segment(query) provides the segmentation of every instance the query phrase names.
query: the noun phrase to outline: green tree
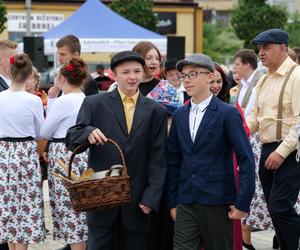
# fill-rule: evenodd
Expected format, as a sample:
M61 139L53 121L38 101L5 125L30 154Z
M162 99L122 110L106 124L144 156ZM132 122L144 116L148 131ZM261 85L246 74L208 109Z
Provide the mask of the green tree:
M6 15L7 14L6 7L4 5L2 0L0 0L0 33L2 33L5 28L5 27L4 23L5 24L7 20Z
M243 41L237 38L234 32L232 27L225 27L222 23L212 24L208 23L204 23L203 42L203 52L211 57L215 61L219 63L225 64L229 64L237 50L241 49L243 45Z
M153 8L153 1L151 0L114 0L110 6L112 10L131 21L138 25L151 30L154 31L156 30L156 25L158 20L152 10Z
M299 12L295 12L291 17L287 25L286 31L289 33L289 47L300 47L300 32L299 34L300 26L300 16Z
M286 10L280 6L271 6L267 4L265 0L239 0L237 7L234 9L231 22L233 27L236 34L240 39L244 40L244 47L251 47L251 41L256 35L265 30L273 28L279 28L283 29L287 22L288 14Z

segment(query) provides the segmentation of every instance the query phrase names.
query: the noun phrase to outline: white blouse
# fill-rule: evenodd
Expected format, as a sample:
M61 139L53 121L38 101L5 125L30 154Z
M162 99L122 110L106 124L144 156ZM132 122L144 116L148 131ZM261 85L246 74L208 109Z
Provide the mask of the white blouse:
M6 137L19 138L27 137L40 138L39 131L44 118L43 115L43 106L40 97L36 96L25 91L13 91L9 89L0 93L0 138Z
M81 93L70 93L59 97L52 100L48 103L47 114L46 118L42 125L40 132L41 136L47 139L60 138L65 138L67 131L71 126L75 125L78 113L83 101L85 97L84 93L80 92Z

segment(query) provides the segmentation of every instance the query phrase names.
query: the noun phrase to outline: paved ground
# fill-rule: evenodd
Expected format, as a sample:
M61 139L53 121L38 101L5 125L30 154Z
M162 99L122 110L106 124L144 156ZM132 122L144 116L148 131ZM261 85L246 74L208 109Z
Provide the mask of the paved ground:
M47 185L45 185L44 190L45 209L46 225L47 229L50 230L49 235L48 233L45 243L33 244L29 246L29 250L56 250L64 246L64 242L62 241L53 241L52 238L52 224L51 219L49 202L48 191ZM257 250L272 250L272 246L273 232L269 231L259 231L261 232L256 232L252 233L252 238L253 244Z

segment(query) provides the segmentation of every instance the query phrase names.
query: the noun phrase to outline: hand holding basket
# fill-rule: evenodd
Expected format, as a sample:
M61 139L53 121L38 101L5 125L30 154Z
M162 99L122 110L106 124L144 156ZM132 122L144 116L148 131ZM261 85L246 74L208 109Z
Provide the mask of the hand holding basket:
M105 209L120 205L125 204L130 202L130 179L127 173L127 169L124 156L118 144L113 140L108 138L106 142L112 143L116 147L119 152L121 156L122 162L123 167L119 176L113 176L108 173L113 172L113 167L109 170L107 175L103 178L99 179L94 179L84 180L76 182L66 182L66 187L69 192L72 205L75 211L85 211L94 210ZM75 155L87 145L79 145L73 152L70 158L68 172L68 177L71 181L71 173L72 165Z

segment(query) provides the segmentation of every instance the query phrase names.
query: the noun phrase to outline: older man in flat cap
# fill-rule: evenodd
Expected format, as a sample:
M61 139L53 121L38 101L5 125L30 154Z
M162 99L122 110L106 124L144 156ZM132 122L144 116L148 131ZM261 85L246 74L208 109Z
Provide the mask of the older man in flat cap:
M288 34L280 29L271 29L258 34L251 42L256 45L259 51L259 55L263 65L268 67L268 72L260 81L257 86L257 95L256 103L251 114L247 118L247 122L251 133L258 131L262 145L259 174L265 196L268 206L279 241L281 250L294 250L298 249L300 232L300 217L296 212L294 208L298 195L300 186L300 168L295 161L297 138L295 130L295 125L299 119L300 103L299 99L300 95L300 67L288 57Z

